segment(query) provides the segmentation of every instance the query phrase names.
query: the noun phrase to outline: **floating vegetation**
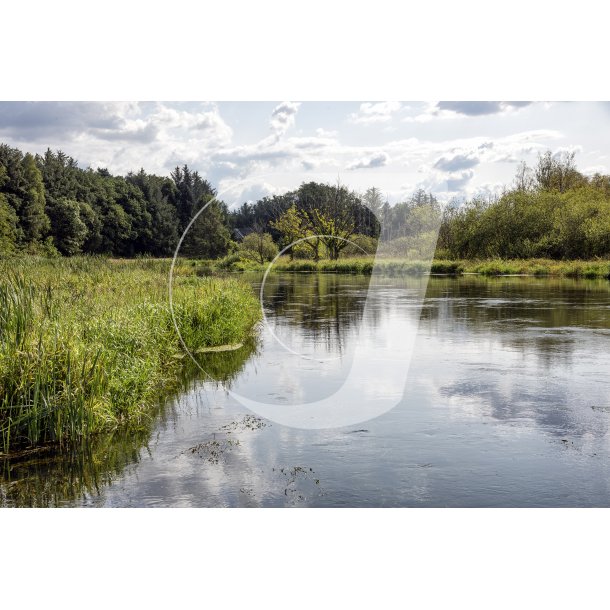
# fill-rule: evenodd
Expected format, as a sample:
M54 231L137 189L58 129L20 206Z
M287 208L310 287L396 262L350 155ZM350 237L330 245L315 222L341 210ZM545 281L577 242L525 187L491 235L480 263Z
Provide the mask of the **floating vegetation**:
M221 427L220 429L229 433L236 431L251 430L260 429L268 425L263 419L252 415L246 415L241 421L234 421Z
M187 451L193 454L197 454L200 458L204 459L213 464L217 464L224 460L227 452L231 451L240 444L239 439L225 438L223 439L214 439L200 443L199 444L188 449Z
M591 406L591 409L595 411L605 412L606 413L610 413L610 406Z
M280 480L280 484L283 489L283 493L289 505L298 505L313 497L325 495L320 486L320 480L312 468L297 466L289 467L273 468L272 471L277 475Z
M249 414L244 416L241 420L234 421L221 427L217 432L213 433L213 439L205 441L187 449L185 453L195 454L213 464L217 464L224 459L226 453L231 451L241 444L239 440L228 436L237 432L241 432L247 430L257 430L266 427L268 424L262 419ZM217 439L218 435L226 435Z

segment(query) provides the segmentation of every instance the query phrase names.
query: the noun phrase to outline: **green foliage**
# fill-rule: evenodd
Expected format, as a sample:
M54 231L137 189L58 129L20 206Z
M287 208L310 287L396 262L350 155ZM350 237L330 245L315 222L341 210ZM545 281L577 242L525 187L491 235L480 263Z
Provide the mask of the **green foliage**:
M436 246L437 256L454 259L518 259L531 258L576 259L610 257L610 176L598 174L587 178L576 169L573 153L542 154L535 169L521 163L513 186L495 200L474 199L460 204L450 204L443 210L434 197L420 189L410 199L392 206L383 201L381 190L372 187L360 196L342 186L309 182L290 192L245 204L230 214L225 204L214 199L191 227L182 244L181 255L208 259L225 257L239 249L241 259L227 264L232 268L247 268L265 261L276 251L270 239L282 246L303 240L288 252L291 259L319 261L320 257L360 256L361 252L348 243L357 236L369 253L375 251L375 240L383 230L380 256L430 259ZM100 254L125 257L145 255L172 256L182 234L198 211L215 197L216 192L210 183L186 165L177 168L167 178L140 171L123 177L111 175L107 170L81 169L73 158L58 150L36 157L0 143L0 255L24 253L50 255ZM247 234L269 234L255 245L252 236L236 247L231 240L231 229L236 240Z
M365 204L364 200L368 195L360 196L339 185L334 185L312 182L302 184L299 188L284 194L265 197L253 204L245 203L229 216L231 226L243 234L256 230L268 231L276 241L286 244L295 240L285 240L294 232L288 223L287 232L282 232L277 224L282 216L292 208L297 211L301 221L298 233L301 237L321 233L318 221L327 222L332 218L335 224L334 230L345 232L350 225L349 234L358 233L376 237L379 233L379 223L375 215ZM312 243L310 247L314 253L319 241L312 239L302 244ZM331 251L341 241L332 238Z
M349 244L349 239L357 232L358 224L356 211L364 207L357 195L340 185L333 186L314 183L308 183L300 187L303 209L301 213L303 217L305 226L309 234L317 236L324 247L328 257L332 260L337 260L340 254Z
M87 225L81 219L81 205L76 201L62 197L56 200L49 200L47 208L47 212L51 222L51 227L56 247L62 254L70 256L78 254L81 250L88 233Z
M574 160L576 156L574 152L568 153L566 152L554 155L548 151L539 157L538 164L534 171L534 174L537 187L542 190L556 190L562 193L570 189L585 185L587 181L585 177L577 171Z
M214 199L196 219L190 228L181 247L181 255L192 257L217 258L227 254L230 240L230 233L226 227L221 204ZM202 205L205 205L205 200L202 200Z
M24 156L23 164L22 202L19 212L19 221L23 231L24 237L27 242L38 241L45 237L50 227L50 223L45 211L45 191L41 173L37 166L33 156L28 153Z
M17 236L17 216L13 208L9 204L4 194L0 193L0 256L6 256L14 253L16 248Z
M391 206L386 202L382 207L380 213L382 223L383 239L385 243L402 238L409 238L431 232L436 233L440 225L442 212L439 204L435 197L420 188L406 201Z
M122 422L138 423L146 419L150 408L179 382L179 372L186 361L173 325L167 298L168 262L151 260L122 261L85 257L42 259L31 257L0 264L0 452L25 446L80 440L91 434L116 427ZM184 340L191 349L244 341L259 318L260 306L250 287L234 279L200 278L193 275L192 268L179 263L175 268L174 303L177 323Z
M216 262L215 267L222 270L236 270L235 265L240 262L242 258L238 251L226 255L226 256Z
M23 252L28 255L53 258L59 257L60 253L55 246L53 239L50 236L41 241L34 241L30 242L24 247Z
M307 231L302 214L297 209L294 203L276 220L270 222L270 226L278 231L281 236L281 245L284 249L298 240L307 237ZM308 247L305 243L290 247L289 254L291 261L294 257L294 251L295 247L300 251Z
M241 257L246 260L250 260L262 264L272 260L278 253L278 249L270 234L254 232L246 236L241 243L239 247L239 253Z
M540 157L538 166L527 179L527 167L522 166L517 175L516 186L494 201L474 200L458 206L449 206L445 211L439 234L438 247L446 256L465 259L482 258L499 258L520 259L531 258L580 259L610 257L610 197L609 182L599 175L588 178L577 172L573 162L573 155L553 156L548 153Z
M380 189L376 187L370 187L365 192L362 197L362 201L367 208L373 212L378 220L381 219L383 207L384 203L382 193Z
M50 237L59 252L68 256L80 253L103 254L126 257L148 254L156 256L172 256L181 235L199 209L216 194L212 186L186 165L175 170L169 178L148 174L143 170L123 176L112 176L106 169L81 169L75 160L61 151L47 150L44 155L34 157L3 144L0 148L0 252L43 252L51 247L44 241ZM224 203L215 201L199 218L186 236L181 253L191 256L219 257L227 253L230 237L228 212ZM12 230L14 216L17 224Z
M519 275L548 276L559 276L577 278L610 278L610 261L582 261L578 260L568 261L560 261L548 259L519 259L515 260L499 259L490 259L481 261L460 261L460 268L465 273L475 273L483 275Z
M354 257L352 256L360 257L368 255L374 255L377 249L378 240L376 238L365 235L357 234L350 237L350 241L341 253L341 257Z

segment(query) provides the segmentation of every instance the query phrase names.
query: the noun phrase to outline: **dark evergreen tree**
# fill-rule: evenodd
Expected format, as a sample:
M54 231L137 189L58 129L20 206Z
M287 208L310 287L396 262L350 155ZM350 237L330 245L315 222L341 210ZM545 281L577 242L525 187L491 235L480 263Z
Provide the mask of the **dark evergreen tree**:
M87 225L83 221L80 216L80 212L81 208L79 202L63 197L57 199L53 199L47 207L49 217L51 221L51 229L55 245L62 254L70 256L81 252L88 233Z
M200 200L200 207L211 201L191 226L185 236L182 244L180 253L185 256L204 258L215 258L223 256L227 253L230 240L230 232L226 225L223 205L208 195L206 199L204 195Z
M50 229L50 222L45 210L45 191L41 173L36 164L34 157L27 152L23 160L22 204L19 211L19 222L23 231L24 239L27 243L40 241L45 237Z
M8 180L7 173L5 167L1 165L0 166L0 255L5 255L13 253L16 249L17 235L17 216L13 207L9 204L6 196L1 191L2 188Z
M169 179L147 174L142 168L138 174L129 174L126 179L142 192L146 205L147 211L150 216L150 231L145 237L141 237L141 247L143 251L158 256L168 256L174 253L179 237L179 223L175 205L171 202L176 200L176 185Z

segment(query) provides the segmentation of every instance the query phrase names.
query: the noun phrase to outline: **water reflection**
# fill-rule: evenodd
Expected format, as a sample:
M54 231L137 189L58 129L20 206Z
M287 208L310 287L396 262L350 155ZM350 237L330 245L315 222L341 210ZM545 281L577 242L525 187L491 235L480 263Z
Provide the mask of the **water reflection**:
M421 316L412 301L422 281L412 277L405 283L388 277L375 284L371 308L364 308L369 279L356 276L270 275L266 302L272 321L291 346L315 356L339 356L338 360L320 362L288 354L276 341L262 334L259 345L245 346L242 351L205 354L201 365L220 381L203 383L190 380L189 390L158 412L145 429L100 437L85 448L51 456L42 454L3 462L0 501L3 505L183 506L610 506L610 284L606 281L520 278L430 277ZM258 399L275 401L279 405L316 399L332 392L340 383L357 337L390 334L397 319L420 323L417 341L404 398L393 411L356 426L325 430L297 430L264 420L260 427L248 412L226 393L222 381Z
M278 338L286 345L300 353L319 354L322 350L328 354L343 354L347 346L352 346L350 331L359 326L362 319L370 278L366 276L341 276L333 274L270 274L267 278L264 290L264 303L267 316ZM252 278L254 284L258 286L260 281L256 278ZM295 335L295 327L299 328L298 339Z
M127 467L134 466L139 462L141 451L146 450L150 435L150 430L135 430L128 433L122 432L99 436L84 445L65 449L60 452L50 450L27 454L11 459L0 460L0 505L7 506L50 507L78 504L86 493L100 495L104 488L120 477L125 475Z
M129 468L135 468L143 455L151 455L149 443L165 431L181 416L192 416L193 400L186 406L179 399L170 396L151 413L149 419L139 422L138 426L120 429L108 434L101 434L82 444L61 449L51 447L40 451L24 451L10 458L0 457L0 506L19 506L38 507L61 506L79 504L92 497L103 497L104 489L130 472ZM259 346L257 338L252 337L240 348L230 352L198 354L197 358L201 367L212 378L205 381L212 392L221 385L228 387L242 371L248 359L257 352ZM195 364L185 359L178 396L196 393L201 384L197 380L201 373Z
M425 334L436 342L435 350L452 353L450 369L439 372L429 365L439 402L445 402L458 416L495 420L512 429L535 431L566 449L578 450L580 456L606 454L610 430L610 384L607 378L610 364L607 347L610 336L610 284L606 281L548 280L512 278L450 280L438 278L430 284L421 326ZM450 321L455 321L454 328L447 328Z

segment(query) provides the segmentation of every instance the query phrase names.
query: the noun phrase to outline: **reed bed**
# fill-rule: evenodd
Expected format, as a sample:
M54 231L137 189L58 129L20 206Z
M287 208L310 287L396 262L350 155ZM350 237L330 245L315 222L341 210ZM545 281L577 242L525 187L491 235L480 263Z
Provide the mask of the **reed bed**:
M93 257L42 259L32 257L0 261L0 452L6 453L19 448L78 441L90 435L130 422L136 426L149 416L150 408L178 387L185 358L171 316L168 298L168 262L149 259L122 261ZM174 308L177 323L186 345L193 351L200 348L241 342L251 333L260 317L260 306L250 286L235 278L197 277L196 267L186 262L177 264L174 285Z
M578 260L520 259L453 260L434 259L431 263L427 261L386 258L377 258L375 270L382 275L395 276L403 274L412 275L433 274L460 275L464 273L473 273L490 276L495 275L517 275L569 277L573 278L610 279L610 260ZM272 272L301 272L371 274L373 270L373 257L346 257L335 261L323 260L316 262L312 260L296 260L290 261L288 257L280 257L272 267ZM268 267L249 261L245 262L236 257L232 258L228 257L217 265L212 260L201 263L211 270L218 269L226 271L263 271Z
M318 261L297 259L290 261L288 256L278 258L272 267L271 272L307 272L353 274L360 274L369 275L373 272L374 257L347 257L336 260L322 260ZM437 260L432 261L416 260L409 260L394 258L377 259L375 269L378 273L391 276L403 274L418 275L429 273L457 274L462 272L461 262ZM233 255L219 261L201 261L197 264L208 272L216 269L222 271L265 271L268 267L268 263L263 265L249 261L244 261Z
M484 275L521 275L544 276L554 276L578 278L603 278L610 279L610 261L598 260L589 261L583 260L567 260L535 259L513 260L493 259L480 261L464 261L462 265L464 272L476 273Z

